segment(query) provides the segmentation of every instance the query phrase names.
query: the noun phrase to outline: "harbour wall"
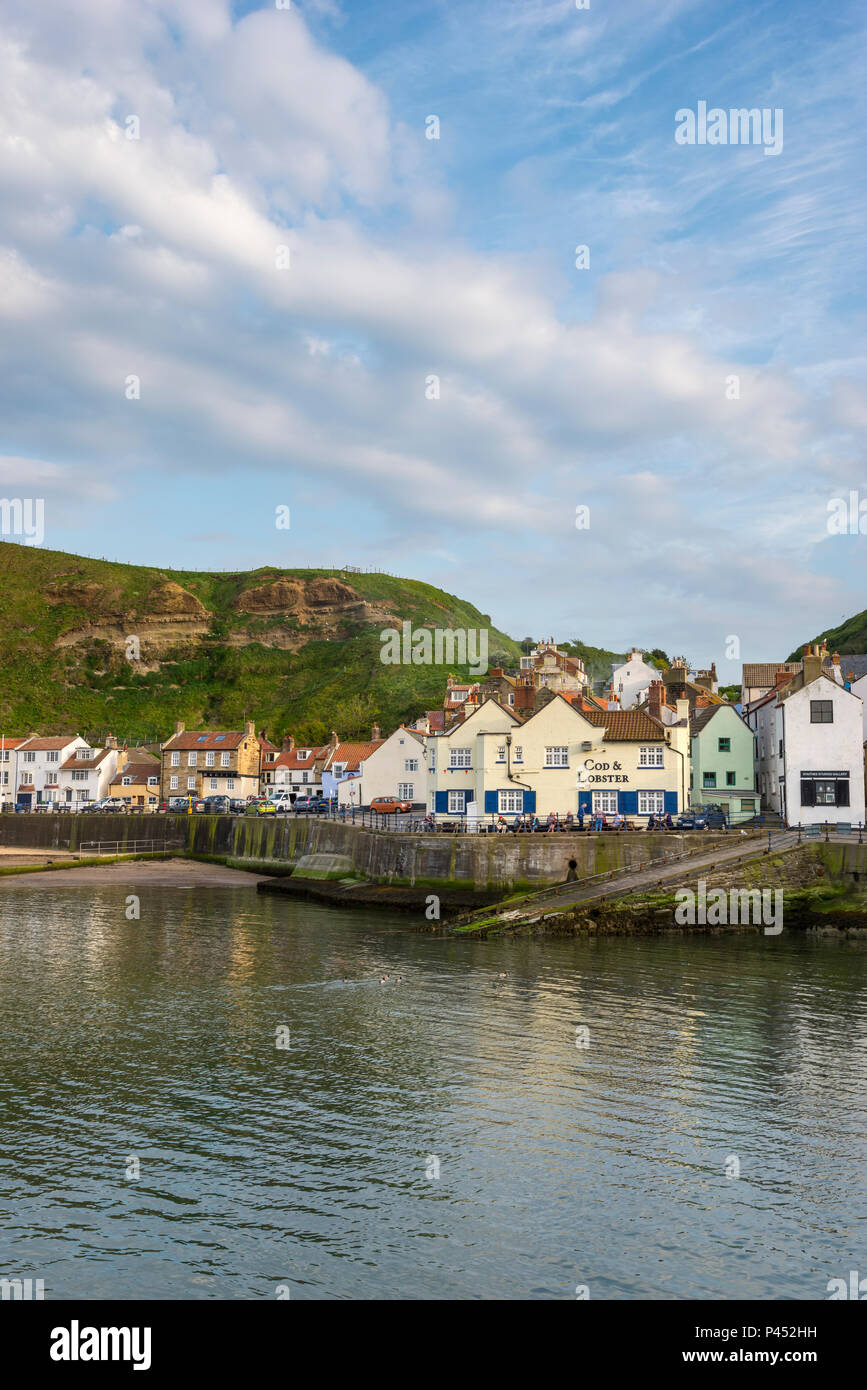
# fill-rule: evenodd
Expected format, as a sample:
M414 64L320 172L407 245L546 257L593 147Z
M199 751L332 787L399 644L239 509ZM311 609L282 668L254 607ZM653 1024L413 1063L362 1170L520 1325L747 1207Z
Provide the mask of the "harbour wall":
M116 815L28 814L0 816L0 845L38 850L63 849L79 850L86 841L120 842L120 853L135 840L150 839L182 852L220 857L253 867L257 863L292 869L304 855L329 854L344 856L351 862L352 872L372 882L413 886L450 885L484 892L560 883L571 875L581 878L631 866L663 861L692 847L702 851L717 843L729 843L730 837L704 834L590 833L518 835L422 834L376 830L316 817L191 816L184 814Z

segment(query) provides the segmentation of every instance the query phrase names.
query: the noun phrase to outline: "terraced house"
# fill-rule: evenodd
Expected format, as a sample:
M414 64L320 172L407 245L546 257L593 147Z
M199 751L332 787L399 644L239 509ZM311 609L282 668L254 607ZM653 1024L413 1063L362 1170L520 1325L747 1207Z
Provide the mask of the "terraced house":
M727 705L712 705L695 709L690 719L691 754L690 805L717 804L725 807L730 825L749 819L760 809L755 784L753 732L734 707Z
M28 808L67 799L61 792L61 768L78 748L88 749L87 742L80 735L67 735L48 737L32 736L19 745L17 752L17 783L15 800ZM65 789L70 792L69 800L73 801L71 784Z
M112 779L117 768L118 752L116 739L110 739L104 748L84 746L76 747L60 766L60 801L74 809L108 795Z
M164 800L172 796L191 795L202 797L218 794L240 797L257 794L260 774L260 745L253 721L246 721L243 731L187 731L183 722L176 723L174 735L161 747L161 795Z

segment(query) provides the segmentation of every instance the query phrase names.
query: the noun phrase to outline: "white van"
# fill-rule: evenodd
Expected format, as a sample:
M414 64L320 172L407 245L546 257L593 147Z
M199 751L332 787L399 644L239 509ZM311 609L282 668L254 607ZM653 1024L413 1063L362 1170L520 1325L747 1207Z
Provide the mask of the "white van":
M275 806L278 812L287 812L291 810L292 806L292 799L288 788L283 787L281 788L276 788L270 791L268 798Z

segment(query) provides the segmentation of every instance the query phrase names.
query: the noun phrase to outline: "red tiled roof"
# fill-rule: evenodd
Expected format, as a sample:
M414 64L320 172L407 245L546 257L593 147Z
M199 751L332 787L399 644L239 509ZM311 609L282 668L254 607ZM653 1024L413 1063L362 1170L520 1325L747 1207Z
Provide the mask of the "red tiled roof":
M258 744L258 736L236 731L185 731L173 736L164 746L164 750L225 749L236 749L248 737L253 737Z
M355 743L339 743L333 750L326 764L329 768L335 763L345 764L345 771L357 771L359 764L373 752L380 747L385 740L381 740Z
M130 761L123 767L118 769L112 780L111 785L122 785L123 777L131 777L134 782L146 782L149 777L160 777L161 766L158 759L153 759L149 761Z
M9 751L14 750L27 741L27 736L17 737L7 735L2 738L2 750Z
M324 756L327 751L328 745L322 747L288 750L281 751L274 762L268 764L268 768L284 767L290 770L308 770L314 767L316 760ZM306 758L300 757L301 753L308 753Z
M26 740L22 746L26 746L27 751L59 751L75 741L78 735L70 735L55 737L33 737Z
M803 661L796 662L776 662L743 663L743 686L748 687L774 687L777 671L784 671L793 675L803 671ZM823 671L833 671L833 663L829 660L823 660Z
M642 710L604 710L584 709L580 712L589 723L606 728L606 741L662 741L664 737L664 728L657 720Z
M85 769L98 766L113 750L105 749L91 751L97 755L86 758L78 758L77 751L88 751L85 749L77 750L60 765L60 771L72 768Z

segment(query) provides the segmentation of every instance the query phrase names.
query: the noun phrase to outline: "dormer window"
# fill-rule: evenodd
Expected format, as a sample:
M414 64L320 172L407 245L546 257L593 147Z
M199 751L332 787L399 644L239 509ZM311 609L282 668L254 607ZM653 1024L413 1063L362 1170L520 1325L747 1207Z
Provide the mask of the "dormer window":
M81 748L77 750L77 757L80 759L91 759L94 750L89 749L81 749Z

